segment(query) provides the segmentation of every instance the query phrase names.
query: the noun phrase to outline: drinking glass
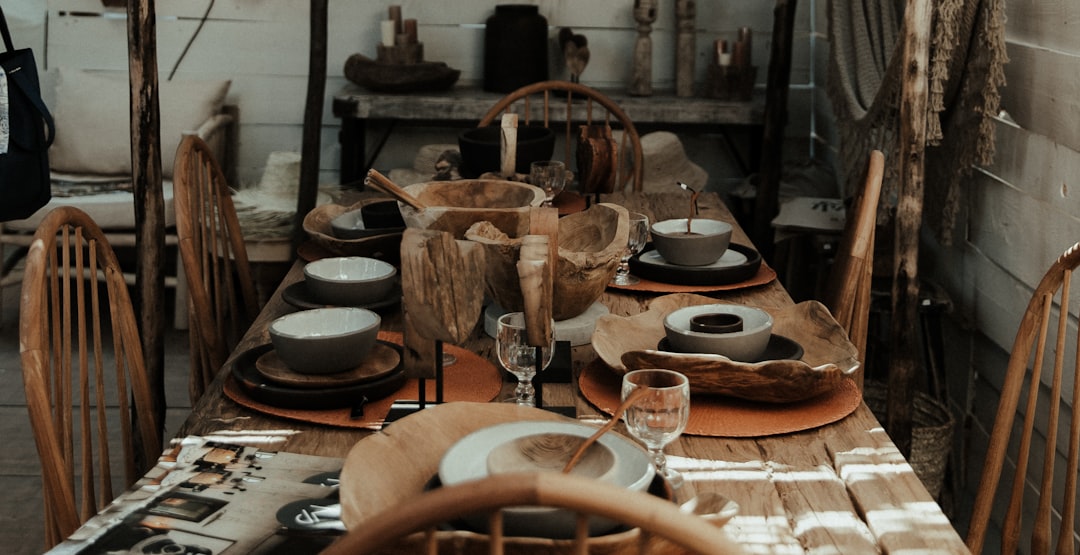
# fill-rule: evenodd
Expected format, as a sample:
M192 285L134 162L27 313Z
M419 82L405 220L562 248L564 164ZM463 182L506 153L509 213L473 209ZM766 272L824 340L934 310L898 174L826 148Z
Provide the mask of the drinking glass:
M528 344L524 312L512 312L503 315L497 321L496 344L497 355L500 363L517 378L518 383L513 396L509 401L515 402L520 405L535 406L535 392L532 382L537 370L536 359L538 350L542 358L541 369L546 368L550 363L555 346L554 336L549 346L538 348Z
M551 206L554 198L564 189L566 182L566 168L564 163L560 161L549 160L532 162L530 166L530 183L535 186L539 187L545 192L545 199L542 206Z
M649 233L649 221L646 215L635 212L629 212L629 232L627 248L622 256L615 275L610 284L624 286L633 285L641 281L630 274L629 267L629 259L639 253L648 241Z
M643 390L625 410L624 419L629 433L643 444L649 452L658 473L666 479L673 488L678 488L684 482L680 473L667 467L663 448L681 435L687 425L690 409L689 383L686 376L678 372L662 369L642 369L629 372L623 376L621 396L624 401L638 391Z

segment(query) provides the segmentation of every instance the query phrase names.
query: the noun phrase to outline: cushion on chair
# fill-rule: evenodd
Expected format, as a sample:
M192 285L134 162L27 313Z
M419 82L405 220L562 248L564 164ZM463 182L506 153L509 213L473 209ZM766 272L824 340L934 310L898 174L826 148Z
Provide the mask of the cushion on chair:
M52 171L81 174L130 175L131 167L129 96L129 83L126 73L109 74L59 68L57 78L53 111L56 128L56 137L49 154ZM231 81L185 81L159 81L161 154L162 174L171 178L176 150L183 132L194 132L215 113L219 112L225 100Z
M44 206L27 219L5 222L4 227L9 230L25 231L34 232L42 220L50 211L60 206L75 206L87 213L104 231L130 230L135 228L134 202L133 192L128 191L114 191L102 193L67 197L55 196ZM163 197L166 227L175 226L175 211L173 205L173 186L171 180L163 181Z

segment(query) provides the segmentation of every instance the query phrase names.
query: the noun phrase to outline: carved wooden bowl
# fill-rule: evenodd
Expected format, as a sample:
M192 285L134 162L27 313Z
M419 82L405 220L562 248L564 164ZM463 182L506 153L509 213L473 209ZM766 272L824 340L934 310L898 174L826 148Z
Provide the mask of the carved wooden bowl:
M597 354L610 367L620 374L638 368L668 368L688 375L692 393L726 395L749 400L774 403L787 403L811 398L833 389L858 368L857 351L848 339L846 333L822 304L813 300L780 309L760 307L772 314L774 321L773 332L798 343L804 352L800 360L767 360L751 363L734 361L721 355L660 351L657 346L665 336L663 321L666 315L680 307L716 303L717 299L693 294L674 294L654 299L645 312L629 317L605 315L598 320L591 342Z
M626 248L629 227L626 209L616 204L599 203L586 210L560 218L558 233L558 259L556 264L553 288L553 318L557 321L565 320L582 314L598 299L617 269L620 257ZM511 236L489 222L478 222L465 233L466 238L484 245L487 269L486 278L487 293L502 307L510 311L523 310L523 303L516 265L519 257L520 236Z
M365 256L385 260L394 264L398 261L402 232L401 228L388 228L386 234L377 234L354 239L344 239L335 236L331 226L331 220L349 211L361 209L366 204L380 202L386 199L368 199L349 206L334 204L326 204L318 206L308 213L303 220L303 228L313 242L335 255L344 256Z
M542 189L525 183L509 181L477 179L427 182L407 186L403 188L427 207L423 211L398 203L407 227L449 232L457 239L463 238L466 230L474 223L480 221L489 221L505 233L515 237L528 233L530 208L541 204L545 197Z

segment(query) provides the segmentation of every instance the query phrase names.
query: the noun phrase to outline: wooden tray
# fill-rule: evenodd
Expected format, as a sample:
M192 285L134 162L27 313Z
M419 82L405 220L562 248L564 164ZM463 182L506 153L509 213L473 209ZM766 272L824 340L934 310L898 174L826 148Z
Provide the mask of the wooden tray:
M667 314L680 307L716 303L716 299L699 295L681 293L659 297L650 303L648 310L631 317L605 315L598 319L591 342L598 356L618 373L640 368L667 368L681 372L689 376L691 392L724 395L749 400L776 403L788 403L812 398L835 388L859 367L857 351L848 339L846 333L824 306L815 301L808 301L782 309L763 308L774 317L774 333L790 338L803 347L804 353L801 360L772 360L753 363L737 362L720 355L670 352L657 350L657 345L665 335L663 320Z

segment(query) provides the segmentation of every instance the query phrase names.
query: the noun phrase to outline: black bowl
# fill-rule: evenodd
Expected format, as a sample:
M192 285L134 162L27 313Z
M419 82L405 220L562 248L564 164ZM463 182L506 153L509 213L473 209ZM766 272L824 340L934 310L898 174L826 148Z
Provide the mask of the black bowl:
M463 177L475 179L485 172L499 172L501 168L500 152L501 148L501 130L499 125L468 129L460 133L458 137L459 148L462 158L461 173ZM533 126L522 126L517 129L517 140L515 172L528 175L532 161L550 160L554 150L555 136L553 131L545 127Z
M368 203L361 207L361 215L365 229L399 228L406 227L402 217L396 200L388 200Z

